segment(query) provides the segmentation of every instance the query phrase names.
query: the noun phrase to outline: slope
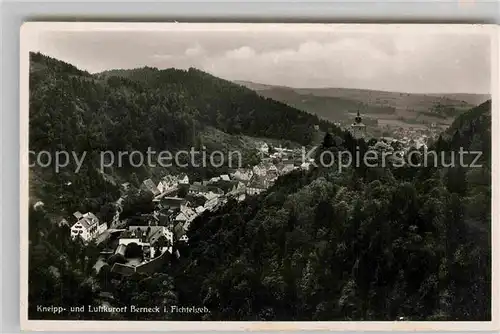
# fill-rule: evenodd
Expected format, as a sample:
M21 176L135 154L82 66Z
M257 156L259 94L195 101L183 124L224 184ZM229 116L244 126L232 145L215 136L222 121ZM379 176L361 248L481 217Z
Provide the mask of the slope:
M461 174L442 166L428 173L425 167L411 167L406 175L400 176L393 167L379 168L352 168L340 173L334 168L319 168L307 173L298 171L279 179L276 185L260 196L242 203L232 203L218 212L205 215L194 221L189 232L189 253L182 259L175 273L177 290L180 303L202 305L211 310L210 314L178 316L183 320L216 320L393 321L402 317L407 320L487 320L491 318L491 291L490 194L488 186L489 167L485 165L471 174ZM488 126L487 103L460 116L456 124L476 124L469 135L487 138L487 133L481 134ZM336 149L349 149L342 144Z
M37 53L32 53L30 71L30 121L29 146L34 152L49 151L53 156L60 150L80 157L87 154L79 173L75 173L77 165L73 160L60 172L55 172L53 168L33 168L32 196L67 212L86 209L94 211L117 196L117 183L148 177L153 173L166 173L148 167L134 167L126 157L118 167L105 170L113 176L104 181L96 169L100 167L101 152L109 151L114 153L139 151L144 154L150 149L156 152L167 150L173 153L193 147L199 150L203 145L204 136L209 136L213 127L231 136L261 137L295 142L305 145L311 143L316 132L315 125L326 128L328 124L309 114L275 101L258 96L255 92L196 70L183 71L174 69L161 71L149 68L127 71L114 71L94 76L71 65ZM186 171L197 180L222 173L224 169L208 168L197 168L192 165L186 166ZM206 150L214 150L228 145L215 143L209 138L212 145Z

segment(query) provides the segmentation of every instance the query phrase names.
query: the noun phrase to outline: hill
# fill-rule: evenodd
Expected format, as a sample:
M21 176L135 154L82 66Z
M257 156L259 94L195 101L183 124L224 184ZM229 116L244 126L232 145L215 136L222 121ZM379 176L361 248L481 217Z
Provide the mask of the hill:
M307 113L274 100L260 96L251 90L226 80L221 79L191 67L188 71L173 69L160 70L146 67L141 69L125 70L113 70L104 72L96 75L100 78L108 78L119 77L138 82L148 88L161 93L167 91L171 94L177 94L180 98L188 103L192 111L191 116L204 124L211 125L223 131L233 134L241 134L253 136L292 140L302 144L309 144L312 139L314 131L314 124L326 129L331 125Z
M457 115L488 99L488 95L462 94L414 94L358 89L334 88L296 88L267 85L244 81L235 81L239 84L254 90L263 96L275 99L328 120L336 122L352 122L353 114L358 109L365 117L377 120L383 125L392 121L399 121L408 125L418 123L422 124L441 123L449 125Z
M471 110L458 116L450 126L443 134L442 137L446 140L450 142L450 148L454 150L458 150L462 147L464 151L471 151L482 152L481 158L480 162L486 162L489 166L491 157L491 107L492 109L491 100L488 100L480 105L471 109Z
M93 75L78 69L71 65L38 53L32 53L30 65L30 129L29 148L35 152L48 151L54 156L57 151L73 152L78 157L87 154L78 176L74 172L77 166L73 160L60 172L45 168L32 168L31 198L41 200L69 213L85 209L96 209L116 196L118 183L164 174L168 171L179 171L179 167L164 168L134 167L126 157L121 166L104 170L111 176L104 180L96 170L100 165L100 153L108 151L116 153L137 151L145 154L150 149L156 152L167 150L173 154L192 147L200 151L206 143L208 153L229 147L247 152L250 138L269 138L276 141L286 141L302 145L313 144L317 132L316 125L326 130L330 125L314 116L276 101L262 97L251 90L194 69L186 71L170 69L162 70L147 68L132 70L119 70ZM224 173L225 164L222 168L195 168L190 165L183 170L196 180ZM212 128L225 134L220 136L225 142L213 141Z

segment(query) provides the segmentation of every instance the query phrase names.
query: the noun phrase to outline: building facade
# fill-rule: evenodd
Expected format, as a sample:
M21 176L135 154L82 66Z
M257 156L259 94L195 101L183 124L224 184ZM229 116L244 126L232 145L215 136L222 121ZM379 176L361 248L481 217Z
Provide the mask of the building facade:
M366 128L365 124L363 124L359 111L358 112L354 122L351 126L350 132L355 139L365 138L366 134Z
M107 223L100 224L99 220L93 213L89 212L82 215L80 212L75 212L74 215L78 220L70 229L71 233L71 237L74 238L78 236L82 238L86 242L90 241L100 234L104 232L107 228Z

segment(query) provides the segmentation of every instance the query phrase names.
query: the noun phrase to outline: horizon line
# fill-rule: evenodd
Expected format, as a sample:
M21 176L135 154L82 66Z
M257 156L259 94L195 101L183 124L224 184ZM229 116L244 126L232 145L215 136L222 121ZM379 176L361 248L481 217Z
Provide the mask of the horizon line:
M135 70L147 68L155 69L160 71L171 69L183 71L187 71L192 68L209 74L213 76L236 84L247 83L272 87L277 88L300 89L338 89L355 90L379 92L404 94L415 95L427 95L429 96L436 95L440 96L445 95L488 95L488 99L492 99L492 92L484 93L456 92L412 92L402 91L371 88L345 87L324 86L318 87L298 87L265 83L246 80L224 78L208 71L191 66L186 69L185 68L171 67L161 68L147 65L125 68L111 68L99 71L95 71L93 72L76 65L68 61L60 59L37 50L30 50L29 53L37 53L50 58L67 63L79 70L85 71L92 75L97 75L108 71L119 70ZM247 87L245 88L252 89Z

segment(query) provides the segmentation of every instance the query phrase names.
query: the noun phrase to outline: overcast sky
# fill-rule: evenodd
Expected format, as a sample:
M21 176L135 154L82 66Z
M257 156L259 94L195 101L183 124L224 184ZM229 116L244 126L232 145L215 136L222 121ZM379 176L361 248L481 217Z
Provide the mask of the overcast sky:
M249 31L37 31L29 49L63 60L92 73L118 68L157 67L161 69L173 67L184 69L194 67L229 80L246 80L259 83L297 87L334 87L355 88L422 93L490 93L490 42L488 34L446 33L436 34L394 31L386 33L349 32L332 30L302 31L298 29L285 31L261 30Z

